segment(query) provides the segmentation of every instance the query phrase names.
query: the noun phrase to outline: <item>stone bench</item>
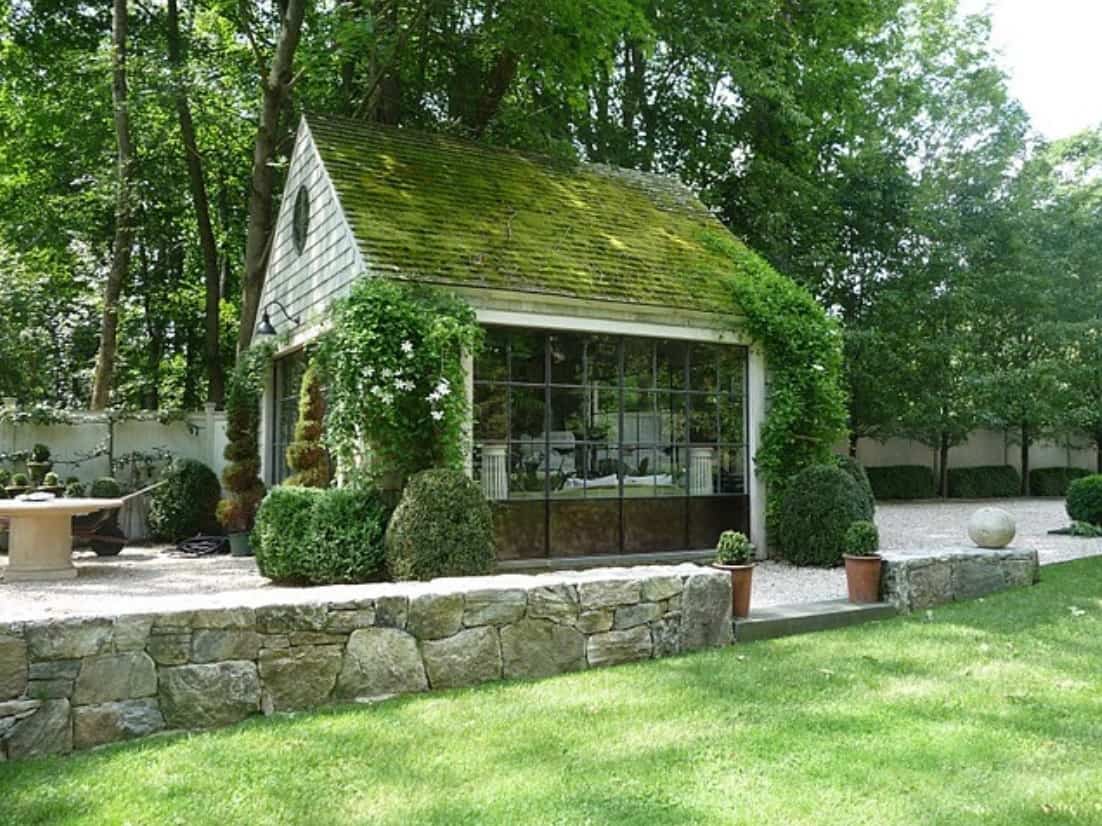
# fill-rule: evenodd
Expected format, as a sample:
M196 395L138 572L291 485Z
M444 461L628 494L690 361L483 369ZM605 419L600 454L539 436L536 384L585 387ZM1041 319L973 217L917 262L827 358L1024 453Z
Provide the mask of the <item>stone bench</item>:
M148 614L110 615L0 624L0 760L64 753L165 731L211 728L233 724L249 716L421 691L461 687L504 678L534 678L668 655L731 643L731 585L727 573L691 565L446 579L423 583L391 583L307 589L293 595L271 595L263 602Z
M1010 588L1034 584L1038 580L1039 570L1038 553L1032 549L1008 548L995 550L962 547L925 551L882 551L883 565L881 583L882 599L894 605L902 612L915 611L954 601L973 599Z

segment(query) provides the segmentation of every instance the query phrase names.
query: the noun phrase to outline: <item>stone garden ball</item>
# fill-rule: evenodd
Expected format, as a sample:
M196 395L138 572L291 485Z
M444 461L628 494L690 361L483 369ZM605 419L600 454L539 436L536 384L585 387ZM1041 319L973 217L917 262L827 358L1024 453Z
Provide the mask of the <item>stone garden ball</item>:
M1016 533L1015 521L1011 514L1002 509L993 507L985 507L979 509L973 514L968 523L968 534L971 540L980 548L997 549L1006 547L1013 539Z

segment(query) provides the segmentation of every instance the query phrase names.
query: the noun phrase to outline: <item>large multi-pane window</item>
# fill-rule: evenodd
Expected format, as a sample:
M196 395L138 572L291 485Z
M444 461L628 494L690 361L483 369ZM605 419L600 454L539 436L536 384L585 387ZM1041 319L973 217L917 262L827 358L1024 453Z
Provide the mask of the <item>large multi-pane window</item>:
M489 327L485 348L475 363L475 472L487 497L499 501L498 544L504 558L668 550L713 546L719 530L747 528L745 430L746 349L738 346L657 339Z
M270 460L271 473L269 481L277 485L287 478L291 473L286 461L286 448L293 439L294 429L297 422L300 390L307 363L304 350L298 350L276 360L274 364L274 399L271 453Z

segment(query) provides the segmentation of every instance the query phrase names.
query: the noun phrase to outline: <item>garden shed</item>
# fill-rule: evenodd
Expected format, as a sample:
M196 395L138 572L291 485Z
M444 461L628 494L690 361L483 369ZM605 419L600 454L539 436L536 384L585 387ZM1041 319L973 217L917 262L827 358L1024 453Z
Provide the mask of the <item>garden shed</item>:
M272 244L258 327L282 334L263 402L261 447L264 481L274 485L288 475L283 453L294 429L305 349L325 328L328 308L360 279L377 277L438 284L467 300L486 331L485 347L469 367L467 389L474 413L469 449L469 470L494 505L499 559L517 565L569 564L578 558L655 556L657 560L713 547L722 529L743 530L765 550L764 490L753 467L764 415L765 368L761 353L741 328L724 280L739 266L723 250L738 243L687 187L670 177L518 153L445 136L313 115L300 123Z

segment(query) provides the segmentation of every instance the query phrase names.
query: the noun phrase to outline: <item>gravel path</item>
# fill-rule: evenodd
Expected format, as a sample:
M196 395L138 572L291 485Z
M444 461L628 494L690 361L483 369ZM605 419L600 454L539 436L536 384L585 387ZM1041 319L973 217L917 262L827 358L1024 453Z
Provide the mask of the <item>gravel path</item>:
M158 547L131 547L114 559L102 559L85 550L73 554L80 573L78 579L48 583L0 583L0 622L57 616L187 609L196 605L249 605L279 597L290 602L325 598L331 590L336 597L343 585L324 589L278 588L259 575L254 559L223 556L199 558L171 556ZM1047 531L1068 524L1061 499L1012 499L995 502L961 501L879 505L877 515L883 549L933 548L968 545L965 527L968 517L980 506L992 504L1010 511L1017 520L1018 534L1013 545L1037 548L1043 565L1102 553L1102 540L1048 535ZM846 593L844 572L840 569L797 568L779 561L759 562L754 573L753 600L756 607L840 598ZM0 556L0 572L7 566L7 556Z

